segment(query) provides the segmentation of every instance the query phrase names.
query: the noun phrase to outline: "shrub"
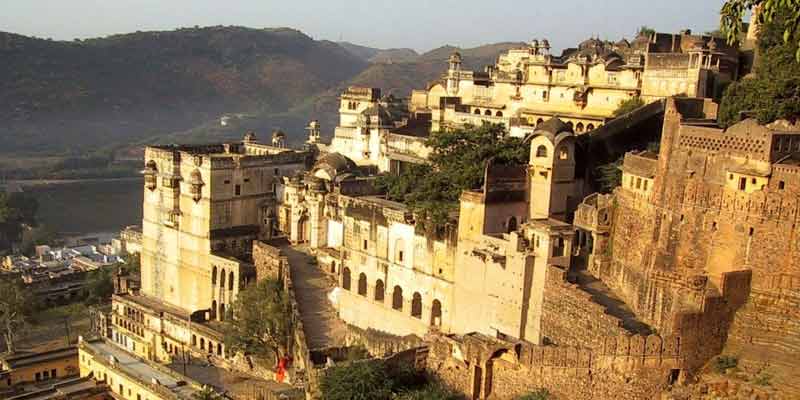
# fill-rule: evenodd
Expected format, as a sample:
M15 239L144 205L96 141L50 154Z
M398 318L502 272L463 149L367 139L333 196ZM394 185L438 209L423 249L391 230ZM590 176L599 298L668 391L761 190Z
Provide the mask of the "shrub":
M516 400L546 400L550 399L551 393L546 389L537 389L517 398Z
M724 374L728 370L737 367L738 363L738 358L734 356L721 355L714 359L713 364L714 369L717 373Z

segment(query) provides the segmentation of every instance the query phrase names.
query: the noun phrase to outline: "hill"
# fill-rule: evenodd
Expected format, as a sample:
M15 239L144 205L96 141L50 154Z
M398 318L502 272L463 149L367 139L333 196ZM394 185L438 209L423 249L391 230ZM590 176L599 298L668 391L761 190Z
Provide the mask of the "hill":
M262 114L285 112L314 96L352 78L367 67L367 63L333 42L314 40L298 31L290 29L252 29L237 27L210 27L161 32L142 32L74 42L51 41L0 32L0 77L0 118L5 122L0 128L0 149L16 152L97 148L113 143L122 143L189 128L228 112L248 112Z
M401 62L411 62L416 60L420 56L415 50L407 48L381 49L358 45L348 42L336 42L346 50L365 61L376 63Z
M157 32L140 32L74 42L53 41L0 32L0 93L0 154L17 154L80 157L116 149L118 157L130 152L129 148L148 143L216 141L239 138L246 129L257 130L265 139L272 128L281 128L290 134L290 142L301 143L304 127L312 117L322 121L324 134L330 134L337 121L338 96L346 86L375 86L402 97L436 79L447 69L446 60L456 48L447 46L420 55L410 49L377 49L353 44L314 40L294 29L254 29L239 27L206 27ZM460 50L466 68L477 68L492 63L499 53L520 43L501 43ZM219 124L220 115L235 114L226 127ZM392 60L388 62L373 62L369 60ZM10 168L5 161L0 167Z

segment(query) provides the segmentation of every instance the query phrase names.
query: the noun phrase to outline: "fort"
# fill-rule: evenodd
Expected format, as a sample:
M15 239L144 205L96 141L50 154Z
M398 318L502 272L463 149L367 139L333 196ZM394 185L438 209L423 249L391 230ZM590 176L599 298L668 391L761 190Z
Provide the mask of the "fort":
M350 87L340 97L340 121L329 144L322 141L318 122L309 123L307 145L301 150L285 148L283 132L275 132L268 146L250 132L239 142L200 146L153 146L145 151L144 218L136 245L141 247L141 288L129 285L120 273L105 338L87 340L79 346L82 376L116 370L114 361L95 371L83 359L117 351L173 380L180 361L193 356L260 389L241 390L208 383L237 399L277 395L317 397L326 366L339 360L349 346L362 345L376 358L402 354L470 399L512 399L534 389L546 389L558 399L624 399L679 398L679 389L697 390L710 362L721 354L736 354L743 371L770 370L773 390L759 390L759 398L789 398L800 393L791 355L800 348L798 248L792 239L797 235L800 127L783 122L761 125L749 119L725 129L716 126L717 105L709 98L725 83L738 78L738 52L707 36L655 34L613 44L592 38L555 57L544 40L510 51L483 72L461 70L460 56L454 53L442 79L411 95L409 102L381 94L380 89ZM430 162L426 138L447 129L487 122L503 125L510 136L520 137L529 157L524 166L487 162L481 187L463 191L451 219L439 225L424 224L407 204L389 200L375 182L378 173L399 174L411 164ZM292 332L287 341L293 363L285 377L225 348L222 330L229 307L248 283L279 278L288 294ZM610 193L595 193L591 169L612 154L623 154L620 185ZM195 377L183 383L142 386L156 398L180 398L205 383ZM613 115L620 101L640 96L647 104L623 117ZM658 149L642 150L651 137L659 138Z

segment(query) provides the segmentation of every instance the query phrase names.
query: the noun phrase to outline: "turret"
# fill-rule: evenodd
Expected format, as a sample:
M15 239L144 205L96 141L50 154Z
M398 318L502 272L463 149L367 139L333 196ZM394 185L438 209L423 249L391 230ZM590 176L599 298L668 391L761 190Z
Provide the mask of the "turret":
M462 62L462 58L459 52L455 51L449 58L449 66L447 76L447 91L450 96L457 96L459 89L460 77Z
M318 120L313 120L309 122L309 123L306 129L308 132L308 138L306 142L308 144L314 144L318 142L320 138L320 133L321 129Z
M285 142L286 136L284 132L280 130L275 130L272 135L272 146L282 148L286 147L286 143Z

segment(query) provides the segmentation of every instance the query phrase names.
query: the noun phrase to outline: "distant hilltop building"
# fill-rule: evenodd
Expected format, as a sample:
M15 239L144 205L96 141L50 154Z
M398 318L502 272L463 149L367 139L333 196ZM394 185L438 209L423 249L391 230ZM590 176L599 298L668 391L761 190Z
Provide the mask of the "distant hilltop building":
M404 163L422 162L427 153L422 143L430 133L465 124L497 123L505 125L512 136L524 137L534 132L537 125L556 116L578 135L603 126L614 118L613 113L623 101L636 97L652 103L670 96L713 97L726 84L738 78L739 63L738 50L714 38L685 31L679 34L656 33L650 36L640 36L631 42L623 39L616 43L592 38L564 51L559 56L551 54L548 40L534 40L528 46L501 54L496 63L479 72L462 69L462 56L456 51L449 59L447 70L440 79L429 84L426 90L413 90L408 104L392 96L382 96L379 88L349 87L340 97L340 120L329 150L345 155L360 165L376 165L380 171L398 171Z

